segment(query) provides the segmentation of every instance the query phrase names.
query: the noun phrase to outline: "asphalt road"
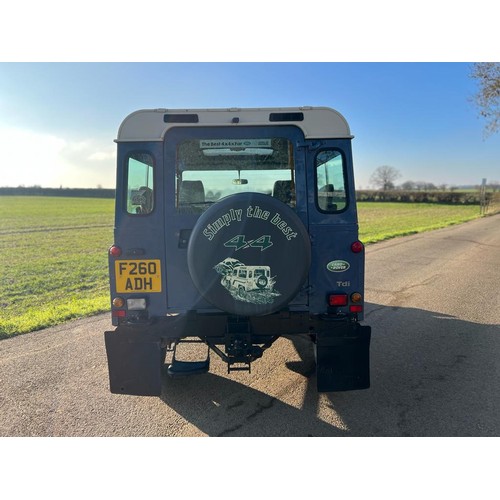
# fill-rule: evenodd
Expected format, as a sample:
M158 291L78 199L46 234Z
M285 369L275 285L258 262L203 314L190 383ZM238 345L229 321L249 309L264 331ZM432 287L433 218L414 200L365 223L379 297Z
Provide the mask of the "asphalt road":
M317 395L315 388L314 359L311 345L306 338L281 339L258 361L252 364L252 372L227 375L225 363L213 355L210 374L182 379L165 379L162 398L114 395L109 392L103 334L110 327L109 314L72 322L53 328L0 341L0 436L500 436L500 252L500 214L450 228L385 242L367 247L366 322L372 326L371 368L372 386L369 390Z

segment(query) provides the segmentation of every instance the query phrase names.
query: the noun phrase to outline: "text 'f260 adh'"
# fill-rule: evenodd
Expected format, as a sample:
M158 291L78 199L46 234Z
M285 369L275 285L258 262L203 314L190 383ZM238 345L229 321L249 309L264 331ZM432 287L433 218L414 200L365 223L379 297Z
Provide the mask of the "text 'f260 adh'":
M116 293L128 293L145 292L154 293L161 292L161 266L159 258L152 260L117 260L115 263L116 289Z

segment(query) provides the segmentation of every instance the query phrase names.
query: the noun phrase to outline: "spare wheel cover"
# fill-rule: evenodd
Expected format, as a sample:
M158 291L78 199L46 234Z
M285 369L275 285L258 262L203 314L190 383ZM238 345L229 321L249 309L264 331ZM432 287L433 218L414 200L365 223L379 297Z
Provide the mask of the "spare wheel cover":
M223 198L204 212L197 222L190 236L187 253L189 271L196 288L205 299L218 308L231 314L249 316L258 316L272 313L285 307L297 294L307 279L311 260L311 253L309 235L299 217L290 207L273 197L257 193L240 193Z

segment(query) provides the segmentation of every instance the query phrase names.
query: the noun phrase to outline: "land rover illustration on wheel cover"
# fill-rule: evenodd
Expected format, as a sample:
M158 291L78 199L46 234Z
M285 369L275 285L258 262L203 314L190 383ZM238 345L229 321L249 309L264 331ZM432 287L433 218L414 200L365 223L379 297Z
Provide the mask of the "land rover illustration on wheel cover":
M274 290L275 278L271 276L269 266L247 266L237 260L228 258L215 266L215 270L222 275L221 281L221 285L227 289L236 300L258 303L263 300L272 302L274 296L279 296L280 294Z
M119 128L117 141L117 177L114 243L109 251L112 330L104 332L111 393L160 396L164 373L171 377L206 373L210 368L210 354L216 354L227 364L228 372L249 369L281 336L307 336L315 348L317 390L321 392L367 389L370 385L369 354L371 327L362 324L364 309L364 246L358 239L358 230L350 130L345 118L334 109L318 107L295 108L167 109L139 110L126 117ZM180 353L187 342L204 343L207 354L201 360L181 361Z

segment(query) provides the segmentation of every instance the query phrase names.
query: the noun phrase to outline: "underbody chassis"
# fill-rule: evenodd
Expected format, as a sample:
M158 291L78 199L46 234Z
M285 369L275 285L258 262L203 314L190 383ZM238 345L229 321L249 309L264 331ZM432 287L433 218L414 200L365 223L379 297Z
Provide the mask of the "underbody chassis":
M160 396L162 391L162 378L164 371L171 377L193 375L207 372L209 368L209 353L214 352L227 363L228 371L243 370L250 371L251 363L260 357L281 336L308 334L315 345L317 388L319 392L342 391L364 389L370 387L369 368L369 350L371 327L360 324L354 317L312 316L306 312L282 312L264 316L241 317L224 314L200 314L196 312L171 315L146 323L121 325L113 331L104 332L109 369L110 387L111 393L152 396ZM206 358L199 361L181 361L176 358L176 348L184 342L198 342L208 345ZM170 362L165 364L166 355L171 352Z

